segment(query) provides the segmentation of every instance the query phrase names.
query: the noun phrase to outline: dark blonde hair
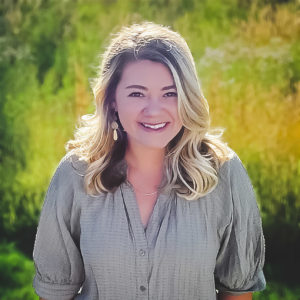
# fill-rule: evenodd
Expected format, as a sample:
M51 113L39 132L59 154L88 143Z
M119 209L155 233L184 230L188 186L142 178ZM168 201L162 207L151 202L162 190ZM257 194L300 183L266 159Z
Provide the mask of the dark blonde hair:
M92 82L96 110L93 114L82 116L80 125L75 132L75 139L67 142L66 149L88 163L84 180L87 193L93 195L112 190L120 185L126 178L126 173L122 167L122 163L127 145L127 136L118 120L120 130L118 142L113 140L113 132L111 125L115 111L112 106L115 91L121 77L124 67L128 62L138 60L149 60L161 63L168 67L173 77L178 92L178 112L184 127L166 147L165 166L166 184L169 188L173 188L178 195L188 200L194 200L210 192L217 185L218 179L217 173L221 164L232 157L233 151L221 139L223 132L221 128L217 134L213 134L210 128L209 106L201 90L193 58L188 46L179 33L173 31L167 27L148 22L127 27L123 27L120 32L115 35L102 57L102 62L99 67L97 76Z

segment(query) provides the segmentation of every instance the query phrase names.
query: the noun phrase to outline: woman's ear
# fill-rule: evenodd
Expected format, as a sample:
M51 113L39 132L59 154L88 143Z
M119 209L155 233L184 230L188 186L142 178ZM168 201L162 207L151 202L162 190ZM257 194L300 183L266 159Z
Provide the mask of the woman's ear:
M116 100L112 101L111 107L116 111L117 111L117 105L115 101Z

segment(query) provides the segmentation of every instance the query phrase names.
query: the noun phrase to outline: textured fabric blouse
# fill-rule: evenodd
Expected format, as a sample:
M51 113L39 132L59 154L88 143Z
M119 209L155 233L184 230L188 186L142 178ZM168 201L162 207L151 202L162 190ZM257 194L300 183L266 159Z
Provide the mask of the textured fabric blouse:
M144 299L159 300L216 300L216 289L236 294L263 290L266 284L263 272L265 246L260 214L257 204L254 191L246 170L236 153L233 158L223 164L218 173L219 181L215 189L205 196L193 201L189 201L177 196L174 191L159 194L146 228L143 226L133 188L127 180L114 191L96 196L90 196L85 193L83 184L84 172L87 164L74 155L66 155L59 163L49 185L40 217L33 254L36 271L33 284L37 294L46 300L68 300L72 298L90 300L140 300Z

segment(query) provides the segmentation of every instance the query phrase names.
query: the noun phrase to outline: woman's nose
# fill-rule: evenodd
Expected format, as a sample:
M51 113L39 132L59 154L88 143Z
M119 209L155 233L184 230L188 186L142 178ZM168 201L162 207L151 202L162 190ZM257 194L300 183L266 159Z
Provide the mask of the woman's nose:
M162 109L162 106L158 98L154 99L149 99L149 100L143 110L144 114L147 115L155 115L160 113Z

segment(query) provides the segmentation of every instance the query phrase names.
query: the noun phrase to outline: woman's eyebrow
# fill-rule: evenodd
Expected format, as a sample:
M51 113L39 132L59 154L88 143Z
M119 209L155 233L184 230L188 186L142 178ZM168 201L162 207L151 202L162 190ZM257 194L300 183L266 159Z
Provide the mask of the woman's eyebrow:
M137 88L137 89L146 90L146 91L148 90L145 86L139 85L129 85L131 86L127 86L126 89ZM174 85L170 85L172 86L168 86L164 87L161 89L162 91L172 89L176 89L176 86Z
M172 86L167 86L162 88L162 90L176 89L176 86L174 85L170 85Z
M149 90L145 87L140 85L129 85L131 86L127 86L126 89L135 88L145 90Z

